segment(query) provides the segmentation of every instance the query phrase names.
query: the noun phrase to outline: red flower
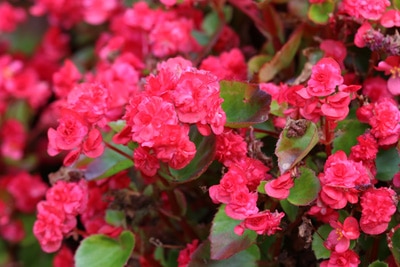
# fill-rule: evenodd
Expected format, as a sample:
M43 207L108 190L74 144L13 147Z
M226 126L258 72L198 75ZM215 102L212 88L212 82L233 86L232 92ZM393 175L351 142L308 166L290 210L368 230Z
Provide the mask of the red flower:
M341 85L343 82L343 78L341 75L341 70L339 65L334 59L330 58L322 58L317 64L313 66L312 71L311 77L307 85L307 91L310 96L315 96L319 97L323 96L327 96L335 92L337 86Z
M269 182L265 185L265 190L268 195L275 198L280 199L285 199L289 196L290 190L294 185L294 181L289 172L286 173L273 180Z
M377 67L375 68L380 71L384 71L385 75L391 75L387 83L387 86L390 93L394 95L399 95L400 93L400 56L389 56L383 61L379 62Z
M186 248L180 251L179 254L177 261L178 261L178 267L187 267L190 262L191 258L191 256L197 248L199 244L199 240L196 239L192 241L192 243L187 244Z
M397 202L396 198L396 192L389 188L382 187L377 189L373 188L366 191L361 197L361 205L362 211L360 222L360 227L363 232L368 234L375 235L383 233L387 228L392 216L396 211Z
M80 147L81 143L88 132L88 128L82 118L74 111L67 109L63 109L61 112L61 116L59 120L59 125L55 131L52 127L48 131L48 135L49 143L47 153L52 156L59 154L63 150L71 150L75 148Z
M281 219L286 215L282 212L276 212L272 213L268 210L266 210L255 214L251 215L245 218L243 222L236 226L234 230L237 235L242 235L245 229L249 229L254 231L260 235L271 235L275 234L278 230L282 229L279 227Z
M333 251L330 256L330 260L321 262L320 267L355 267L359 266L360 262L361 262L358 255L355 252L351 250L347 250L347 251L341 253Z
M330 233L324 245L329 249L337 252L342 253L349 249L350 244L350 240L354 240L358 238L360 234L357 220L353 217L347 217L343 224L337 221L331 221L330 224L334 229Z

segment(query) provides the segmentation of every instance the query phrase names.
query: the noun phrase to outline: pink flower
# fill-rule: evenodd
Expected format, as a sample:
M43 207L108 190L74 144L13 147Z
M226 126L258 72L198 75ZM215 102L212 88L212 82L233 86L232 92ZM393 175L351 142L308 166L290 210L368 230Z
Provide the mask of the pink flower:
M387 86L388 82L382 78L380 77L370 77L366 79L365 80L362 87L363 87L362 92L365 95L372 101L370 102L374 102L378 101L383 98L392 98L393 96L389 91Z
M96 128L92 128L89 132L87 136L82 145L82 149L84 154L90 158L94 158L98 157L102 155L104 151L104 146L102 136L100 131Z
M60 250L58 251L53 259L53 267L73 267L75 266L74 261L74 256L72 252L66 245L62 246Z
M348 217L344 220L343 224L337 221L331 221L330 224L334 229L330 233L324 245L329 249L338 253L342 253L349 249L350 244L350 240L354 240L358 238L360 234L357 220L353 217Z
M360 226L362 231L367 234L374 235L380 234L384 232L387 228L392 216L396 211L397 202L396 197L396 192L389 188L382 187L377 189L376 188L372 188L366 191L361 197L361 206L362 210L361 213Z
M337 86L341 85L343 82L343 78L341 75L341 70L339 65L334 59L326 57L320 60L317 64L313 66L312 71L311 77L307 85L307 91L310 96L315 96L319 97L323 96L327 96L335 92Z
M350 97L349 93L343 92L337 92L337 93L329 96L325 99L325 103L322 104L321 109L321 113L327 118L331 120L341 120L345 119L349 112L349 109Z
M389 10L384 13L380 20L381 25L385 27L385 28L398 27L400 26L400 11L392 9L393 10Z
M66 215L70 215L75 216L82 213L86 208L88 201L88 190L86 182L87 181L81 180L78 183L74 182L67 182L60 180L52 187L47 191L46 198L48 202L62 209Z
M339 41L328 39L321 41L320 48L323 52L324 50L324 57L330 57L332 58L340 64L341 68L345 68L343 62L347 55L347 51L346 47L343 43ZM322 1L325 2L325 0Z
M178 260L177 258L178 263L178 267L187 267L190 262L191 258L191 256L197 248L199 245L199 240L195 239L190 243L187 244L185 249L181 250L179 253Z
M0 227L0 236L5 240L9 242L16 243L20 242L24 239L25 235L24 225L23 224L21 220L13 220L7 224Z
M56 95L60 98L64 98L68 96L69 93L73 88L77 82L81 79L81 75L79 71L72 61L68 60L66 60L63 67L59 69L56 73L53 74L53 79L54 91Z
M353 251L352 250L348 250L346 251L341 253L334 251L330 254L330 259L325 261L321 262L320 267L342 267L340 266L347 267L358 267L361 262L358 255Z
M368 21L366 21L361 25L363 26L359 27L355 35L354 39L354 43L357 47L361 48L366 46L365 38L364 37L368 31L372 29L372 27Z
M365 167L361 163L348 160L346 154L342 151L337 151L336 153L331 155L327 160L324 167L324 172L319 175L322 187L320 194L321 200L330 207L336 209L342 209L348 202L353 203L357 203L358 199L358 188L371 184L371 175Z
M6 187L9 193L13 196L14 200L15 207L20 211L27 213L34 212L36 208L37 203L45 196L48 186L44 183L39 175L31 175L25 172L21 172L13 176L13 177L9 182Z
M0 130L1 144L1 154L6 157L8 157L14 160L21 160L24 154L25 143L26 145L27 134L23 124L19 121L14 119L9 119L2 123Z
M200 68L211 72L215 75L220 79L235 80L247 80L247 65L244 57L242 53L239 49L235 48L228 52L224 52L218 57L210 56L203 60L200 66Z
M247 188L235 191L231 194L230 202L226 205L225 210L226 214L230 217L234 219L240 220L245 218L258 212L257 203L258 196L256 192L249 192Z
M369 124L372 126L371 133L378 141L378 145L390 145L395 143L399 140L400 134L400 123L399 125L400 117L400 111L395 101L391 99L385 98L375 103L372 106L372 115L369 119Z
M389 92L393 95L399 95L400 93L400 56L389 56L383 61L379 62L377 67L376 68L377 70L385 72L385 76L386 75L392 74L388 81L388 84L387 84Z
M26 18L26 14L24 10L25 9L14 7L6 1L1 3L0 4L0 14L2 14L0 18L0 32L13 32L17 26L17 24L23 22Z
M256 191L261 181L266 180L271 177L266 173L269 171L269 168L264 165L261 161L254 158L244 157L238 164L246 175L246 180L247 178L246 184L249 190L252 191Z
M365 160L375 160L376 156L378 152L378 145L376 139L368 132L364 134L357 137L358 144L352 147L351 150L351 156L350 154L351 159L355 159L356 161Z
M62 109L59 121L59 125L55 131L52 127L48 131L48 135L49 143L47 153L52 156L59 154L63 150L71 150L75 148L80 147L80 145L86 135L88 131L86 124L81 117L74 111L67 109Z
M234 163L239 162L242 158L246 157L247 151L247 144L242 136L237 133L232 129L226 128L222 134L216 136L217 143L216 154L216 159L222 163L227 167L228 167Z
M280 199L285 199L289 196L290 190L294 185L294 181L289 172L286 173L273 180L269 182L265 185L265 190L268 195L275 198Z
M34 224L33 228L33 232L35 236L38 240L41 246L42 250L48 253L54 252L58 250L61 246L63 238L63 234L62 227L64 223L65 219L65 214L61 209L46 202L43 201L38 204L38 210L37 219Z
M315 217L320 221L325 223L329 223L331 221L337 221L339 218L339 212L331 208L321 201L320 197L318 197L315 205L311 207L309 211L307 213Z
M379 20L385 11L386 7L390 6L390 0L371 0L367 1L361 0L344 0L341 4L342 9L349 15L356 18L363 18L367 20Z
M154 176L157 172L160 167L160 165L159 161L155 155L149 151L149 149L145 147L140 146L134 150L134 157L133 155L135 168L142 172L144 175L149 176Z
M236 226L234 230L237 235L242 235L245 229L249 229L254 231L260 235L265 235L265 234L269 236L274 234L281 229L279 226L282 218L286 215L282 212L278 212L276 211L273 213L267 210L251 215L245 218L243 222Z
M97 25L102 23L106 21L118 7L118 1L116 0L109 0L105 1L101 0L83 0L82 3L83 12L83 16L85 21L90 24Z

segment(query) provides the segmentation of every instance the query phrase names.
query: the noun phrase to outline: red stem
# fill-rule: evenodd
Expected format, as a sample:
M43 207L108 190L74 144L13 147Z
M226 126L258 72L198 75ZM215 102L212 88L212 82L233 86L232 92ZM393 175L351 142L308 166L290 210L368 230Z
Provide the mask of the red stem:
M130 155L129 155L123 151L112 145L107 142L104 142L107 147L123 156L133 161L133 157Z

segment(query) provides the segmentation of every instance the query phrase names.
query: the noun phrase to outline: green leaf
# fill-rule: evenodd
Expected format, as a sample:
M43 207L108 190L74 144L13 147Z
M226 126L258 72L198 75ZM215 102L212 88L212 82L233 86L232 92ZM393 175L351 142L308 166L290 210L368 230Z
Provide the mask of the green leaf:
M312 248L317 259L326 259L330 257L330 250L327 249L323 244L326 239L331 231L332 231L332 227L330 225L326 224L318 228L317 233L316 231L313 235Z
M301 175L294 180L294 187L290 188L290 193L287 199L291 204L299 206L303 205L307 205L316 199L320 190L320 183L314 172L312 170L305 167L300 168Z
M102 234L98 234L87 237L82 241L75 254L75 259L76 267L85 267L89 266L106 267L123 267L128 260L133 250L135 243L135 239L133 233L129 231L125 231L120 234L119 240L114 239Z
M393 0L392 3L396 9L400 9L400 0Z
M0 266L6 266L6 263L10 260L10 256L7 250L7 248L6 243L2 240L0 238Z
M116 120L118 121L113 121L108 123L108 124L112 130L113 130L118 133L119 132L123 130L123 129L126 125L126 121L124 120Z
M299 207L290 203L287 199L282 199L284 200L280 200L280 203L283 210L291 222L293 222L296 220L299 208Z
M257 192L264 194L266 194L265 187L265 186L267 183L267 181L261 181L258 187L257 188Z
M391 236L389 237L391 242L392 242L392 246L390 247L389 247L391 251L397 265L399 266L400 264L400 228L397 228Z
M388 267L388 264L384 262L378 260L376 261L375 261L372 263L367 266L369 267Z
M214 159L216 150L216 140L215 135L203 136L199 133L196 127L192 127L190 133L190 140L195 143L196 147L196 155L192 160L187 166L183 168L178 170L168 167L167 164L161 164L161 168L158 172L161 176L170 181L180 183L192 181L200 177L207 169Z
M303 26L299 26L294 32L289 39L285 44L275 55L272 60L263 65L259 73L259 82L267 82L273 79L276 74L287 67L293 63L293 59L300 45L303 33Z
M243 82L227 81L220 81L221 90L220 95L224 100L222 107L226 114L227 118L226 126L233 128L243 128L266 121L268 118L269 107L271 102L271 96L258 88L258 85Z
M291 121L281 133L278 141L276 147L275 153L278 158L278 164L281 174L292 168L305 157L318 142L319 138L317 128L315 124L309 121L301 119L303 120ZM292 129L300 127L297 125L301 125L300 129L298 134L292 134Z
M311 4L311 5L308 11L308 15L309 19L315 23L320 24L325 24L328 22L330 14L333 12L334 8L334 3L330 1L326 1L328 2Z
M101 157L95 159L89 163L85 171L85 176L87 180L90 180L107 178L113 175L129 168L134 166L133 159L133 155L132 159L129 159L123 155L107 147ZM112 144L112 145L125 153L132 156L133 154L132 150L125 146Z
M221 260L226 259L236 254L241 251L245 250L255 242L257 235L254 231L246 230L241 236L234 234L234 229L240 222L239 220L235 220L227 216L225 212L225 205L221 205L219 209L214 218L212 225L210 234L209 239L211 243L211 259L216 260Z
M207 36L212 36L215 32L220 26L221 22L217 12L213 9L211 12L206 15L202 23L201 27ZM225 6L223 10L224 11L225 23L230 21L232 17L232 7L228 6Z
M192 255L191 260L188 267L205 267L203 266L212 267L244 267L242 266L251 267L255 267L259 266L258 261L260 258L260 250L256 245L252 245L245 250L239 252L231 256L230 258L222 260L214 260L210 259L210 241L206 240L206 241L202 243Z
M255 55L257 56L253 56L248 62L248 70L251 75L252 75L259 72L260 69L264 64L272 59L272 56L270 55Z
M352 147L357 144L357 137L363 134L368 127L368 125L360 122L356 119L346 119L348 120L341 121L338 125L336 129L336 136L333 142L333 154L339 150L343 150L349 156Z
M392 180L394 176L399 170L400 158L398 153L395 147L392 147L388 149L382 149L378 152L376 160L376 166L377 170L376 179L377 179L381 181L388 181Z
M117 210L108 209L106 212L105 219L108 224L118 227L120 226L124 226L125 224L125 214L123 211Z

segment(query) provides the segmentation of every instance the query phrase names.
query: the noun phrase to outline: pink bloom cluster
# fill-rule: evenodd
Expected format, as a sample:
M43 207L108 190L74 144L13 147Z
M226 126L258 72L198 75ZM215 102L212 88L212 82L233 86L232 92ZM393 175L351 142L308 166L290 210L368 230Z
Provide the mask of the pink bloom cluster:
M3 14L0 18L0 32L13 32L16 28L19 22L20 23L26 20L26 14L24 10L25 9L15 7L13 6L9 3L5 1L5 2L0 3L0 14Z
M86 181L82 180L78 182L67 182L60 180L46 192L46 201L41 201L37 206L38 214L33 228L33 232L40 244L43 251L50 253L60 249L64 235L69 234L77 225L76 216L83 213L87 207L88 199L88 190Z
M396 192L389 188L381 187L383 188L372 188L365 191L361 197L361 206L362 210L361 213L360 226L362 231L368 234L373 235L381 234L386 230L393 215L396 211L398 201L396 197Z
M40 16L47 14L49 15L49 22L53 25L60 25L69 28L78 23L84 21L90 24L97 25L107 21L120 7L119 1L115 0L102 1L96 0L71 1L65 0L58 0L54 1L50 0L34 0L35 4L31 7L30 11L31 15Z
M341 2L341 9L350 16L358 19L373 20L379 20L386 10L391 4L389 0L371 0L367 1L361 0L345 0Z
M380 146L392 145L398 141L400 137L400 111L395 101L386 97L368 105L364 105L357 110L357 115L358 119L362 122L368 123L372 127L370 132L377 141Z
M193 158L196 152L195 144L189 138L190 125L196 125L201 134L205 135L222 133L226 118L225 114L221 107L222 99L219 95L219 85L217 77L209 72L191 67L191 62L180 58L173 58L158 65L158 74L148 76L145 90L133 96L126 108L126 112L123 118L127 121L124 129L114 137L114 141L118 143L137 142L140 146L134 153L135 166L146 176L153 176L160 166L159 161L167 163L171 168L180 169L186 166Z
M341 74L341 69L339 63L331 57L325 57L320 60L312 67L311 74L306 87L301 85L289 86L283 84L278 87L272 84L261 84L260 88L273 96L271 97L280 104L287 103L291 106L283 112L294 119L298 119L300 116L309 120L316 122L323 116L331 121L343 120L349 114L349 105L351 101L355 97L354 93L362 87L358 85L344 85L345 80ZM338 54L332 51L323 44L322 49L325 50L327 55L332 55L343 64L343 56L339 54L346 54L346 50ZM342 51L339 47L338 50Z
M235 234L242 235L245 229L249 229L255 231L259 234L264 234L271 235L280 230L279 225L281 220L285 214L277 212L272 213L268 209L260 212L257 206L258 195L257 188L262 181L270 178L268 174L269 168L264 165L261 161L247 156L247 146L242 136L230 129L226 129L223 134L217 137L217 149L216 158L229 168L223 176L219 184L209 187L209 194L213 202L218 204L221 203L226 204L225 211L228 216L242 221L235 229Z
M366 169L362 163L347 159L346 154L342 151L337 151L336 153L327 158L324 168L324 172L319 174L319 178L322 186L320 193L320 197L323 203L334 209L341 209L345 207L348 202L354 204L358 202L358 194L366 187L371 186L372 176L368 169Z

